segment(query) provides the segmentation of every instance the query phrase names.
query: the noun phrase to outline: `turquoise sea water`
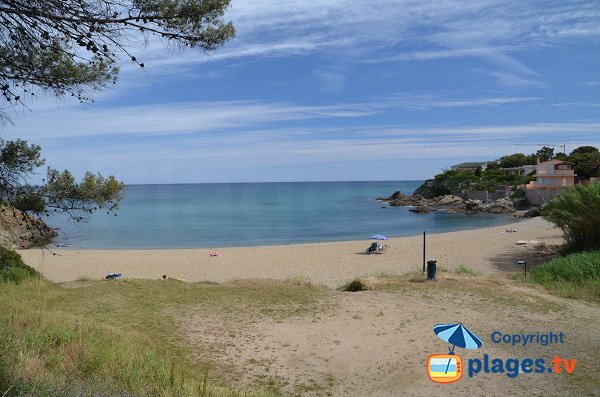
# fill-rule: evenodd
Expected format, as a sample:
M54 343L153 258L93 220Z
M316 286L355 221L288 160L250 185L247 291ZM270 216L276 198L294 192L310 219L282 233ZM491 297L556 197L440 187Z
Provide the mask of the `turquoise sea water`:
M515 220L509 217L487 214L470 215L439 212L423 215L415 214L402 207L383 208L374 198L391 195L396 189L411 194L422 181L410 181L394 182L379 182L248 183L216 184L128 185L116 216L103 213L93 215L88 223L76 224L65 219L50 219L49 224L60 228L60 242L71 248L94 248L111 249L134 248L182 248L266 245L367 239L374 234L383 234L389 237L451 231L505 224Z

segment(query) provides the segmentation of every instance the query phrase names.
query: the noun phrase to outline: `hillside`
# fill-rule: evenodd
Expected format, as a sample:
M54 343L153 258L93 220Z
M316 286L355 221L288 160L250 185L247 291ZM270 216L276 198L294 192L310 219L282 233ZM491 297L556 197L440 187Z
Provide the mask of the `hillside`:
M36 246L43 246L49 243L57 235L56 231L52 229L44 222L40 219L32 216L28 217L24 216L24 213L18 210L4 206L0 206L0 246L11 249L17 249L30 248Z

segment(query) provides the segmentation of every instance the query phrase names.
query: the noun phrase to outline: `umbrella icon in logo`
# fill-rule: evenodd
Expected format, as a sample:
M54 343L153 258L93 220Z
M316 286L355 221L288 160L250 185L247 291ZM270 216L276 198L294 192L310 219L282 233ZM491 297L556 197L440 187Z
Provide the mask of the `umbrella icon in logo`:
M462 358L458 355L453 354L456 346L467 349L477 349L483 345L482 340L460 323L452 323L450 324L438 324L433 327L434 333L442 340L452 345L448 354L433 354L428 357L427 364L427 369L429 377L432 381L440 383L449 383L458 381L462 376Z
M439 338L448 343L452 344L452 346L449 350L449 354L454 354L454 350L456 346L467 349L477 349L482 346L482 340L462 324L438 324L433 327L434 332Z

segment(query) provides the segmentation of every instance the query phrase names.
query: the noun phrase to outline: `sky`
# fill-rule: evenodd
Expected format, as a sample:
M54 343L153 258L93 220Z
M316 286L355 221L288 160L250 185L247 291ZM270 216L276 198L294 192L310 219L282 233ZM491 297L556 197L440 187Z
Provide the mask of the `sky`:
M126 183L166 183L365 180L423 180L458 162L490 160L515 152L533 153L543 145L554 145L557 152L565 144L568 151L582 145L600 146L600 5L599 1L485 0L318 0L233 0L225 18L235 23L237 37L212 53L172 50L153 40L145 47L133 43L129 49L146 68L123 60L117 85L96 94L94 103L81 104L72 100L43 96L23 107L6 111L12 122L4 125L0 134L5 139L23 138L41 145L48 165L82 175L87 169L115 176Z

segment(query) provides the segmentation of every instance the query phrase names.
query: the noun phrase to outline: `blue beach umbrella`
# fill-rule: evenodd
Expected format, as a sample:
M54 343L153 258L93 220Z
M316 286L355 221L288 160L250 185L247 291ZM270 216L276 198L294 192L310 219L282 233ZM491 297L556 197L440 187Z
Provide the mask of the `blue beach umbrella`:
M370 237L370 239L384 240L388 240L389 239L385 236L380 234L377 234Z
M469 330L463 324L436 324L433 328L435 334L444 341L453 345L449 350L449 354L454 354L454 350L456 346L467 349L477 349L482 346L482 340ZM447 373L451 362L449 358L445 373Z
M467 349L477 349L482 346L482 340L463 325L461 324L436 324L433 328L435 334L444 341L453 345L451 349L449 347L450 353L452 355L456 346Z

